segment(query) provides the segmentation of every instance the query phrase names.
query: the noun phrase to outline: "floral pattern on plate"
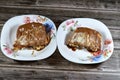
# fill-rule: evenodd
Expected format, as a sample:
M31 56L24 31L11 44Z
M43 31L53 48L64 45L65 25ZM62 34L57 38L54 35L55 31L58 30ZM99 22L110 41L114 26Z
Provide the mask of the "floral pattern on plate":
M50 32L52 37L53 35L55 38L54 30L55 30L53 26L55 26L45 17L44 17L37 15L39 16L35 16L31 18L29 16L25 16L23 22L25 24L34 22L41 23L46 27L46 32Z
M2 45L4 46L4 51L8 54L12 54L14 52L12 50L6 42L6 45Z
M6 22L3 28L1 36L1 48L3 52L7 57L17 60L29 61L34 60L38 60L46 58L53 54L54 50L55 52L56 46L57 46L55 42L56 38L56 29L55 25L52 20L51 20L48 18L44 16L38 15L20 15L22 16L17 16L10 19ZM16 32L18 27L23 24L31 23L32 22L42 23L46 28L46 32L49 32L51 35L51 40L49 44L45 47L46 48L40 51L30 50L20 50L16 52L12 50L13 48L13 44L15 40L16 36ZM9 36L3 36L7 34ZM53 45L53 49L52 47ZM20 22L17 22L18 21ZM25 53L27 54L24 54Z
M70 19L65 21L59 26L58 30L57 37L58 48L62 56L68 60L76 63L89 64L95 63L99 63L105 61L112 55L113 49L113 42L112 37L107 27L101 22L97 20L88 18L72 18L74 19ZM68 32L71 31L75 30L78 27L87 27L92 28L98 31L102 34L103 39L102 40L102 45L101 50L93 53L91 53L85 50L71 51L69 48L68 50L65 44L64 45L65 39L65 37ZM61 43L58 38L61 38L59 39L64 38L61 41ZM101 28L103 27L103 29L100 29L99 26L103 26ZM68 55L68 53L72 53L71 54L69 54L73 56L71 57L71 56ZM76 59L72 59L72 57L73 57L76 57ZM58 37L59 36L61 35L64 37ZM84 53L85 51L85 55L83 55L82 53ZM82 56L81 58L81 55L78 54L81 54L82 54ZM62 47L64 47L64 51L63 49ZM88 52L89 54L89 55L87 54ZM98 27L96 26L99 25Z

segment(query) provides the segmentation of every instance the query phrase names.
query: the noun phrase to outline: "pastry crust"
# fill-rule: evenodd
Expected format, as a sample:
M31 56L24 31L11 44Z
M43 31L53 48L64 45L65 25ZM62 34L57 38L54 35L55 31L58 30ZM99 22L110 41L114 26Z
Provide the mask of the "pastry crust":
M71 32L67 35L65 44L69 47L73 48L82 49L80 48L85 48L89 51L95 52L100 50L101 48L101 38L102 38L101 34L97 31L89 28L84 27L80 27L78 28L74 31Z

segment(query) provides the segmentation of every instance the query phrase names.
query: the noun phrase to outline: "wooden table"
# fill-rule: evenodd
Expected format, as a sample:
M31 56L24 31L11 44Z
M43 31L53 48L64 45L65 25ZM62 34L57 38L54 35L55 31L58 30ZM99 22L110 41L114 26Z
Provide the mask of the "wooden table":
M38 14L46 16L52 19L55 23L57 27L58 27L61 22L67 19L75 17L83 18L84 17L90 18L94 18L99 20L106 24L110 30L112 34L114 42L114 46L115 46L113 54L110 58L110 59L103 63L91 65L87 65L77 64L70 62L66 60L62 57L57 49L54 54L50 57L46 59L38 61L30 62L25 62L15 61L6 57L0 51L0 80L28 80L42 80L40 79L47 80L120 80L120 8L120 0L0 0L0 32L2 28L5 21L14 16L24 14Z

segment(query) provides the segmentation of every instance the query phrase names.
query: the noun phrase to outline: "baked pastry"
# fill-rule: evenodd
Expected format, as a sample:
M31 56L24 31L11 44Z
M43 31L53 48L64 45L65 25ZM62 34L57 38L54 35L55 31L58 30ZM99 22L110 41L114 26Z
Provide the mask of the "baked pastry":
M101 38L102 38L101 34L97 31L89 28L84 27L80 27L76 29L77 30L72 31L69 33L68 34L66 38L66 42L65 43L66 45L74 50L79 49L85 48L89 51L94 52L99 51L101 48Z
M19 27L17 30L16 38L17 38L13 46L14 46L13 50L19 50L24 48L33 49L38 51L46 47L50 41L50 34L46 32L46 29L44 25L40 23L37 23L34 22L30 23L24 24L20 26Z

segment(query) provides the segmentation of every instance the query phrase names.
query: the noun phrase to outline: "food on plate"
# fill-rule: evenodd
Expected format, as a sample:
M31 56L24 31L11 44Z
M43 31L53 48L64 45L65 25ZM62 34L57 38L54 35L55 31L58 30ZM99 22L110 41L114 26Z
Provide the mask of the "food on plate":
M46 32L46 29L44 25L40 23L37 23L34 22L30 23L24 24L18 27L16 36L16 40L13 46L14 47L13 50L15 51L20 50L25 48L29 49L33 49L38 51L41 50L46 47L49 43L51 39L50 38L50 34Z
M65 44L70 48L73 50L85 48L89 51L94 52L99 51L101 48L101 41L102 37L100 33L97 31L89 28L83 27L78 27L76 30L72 31L67 34Z

